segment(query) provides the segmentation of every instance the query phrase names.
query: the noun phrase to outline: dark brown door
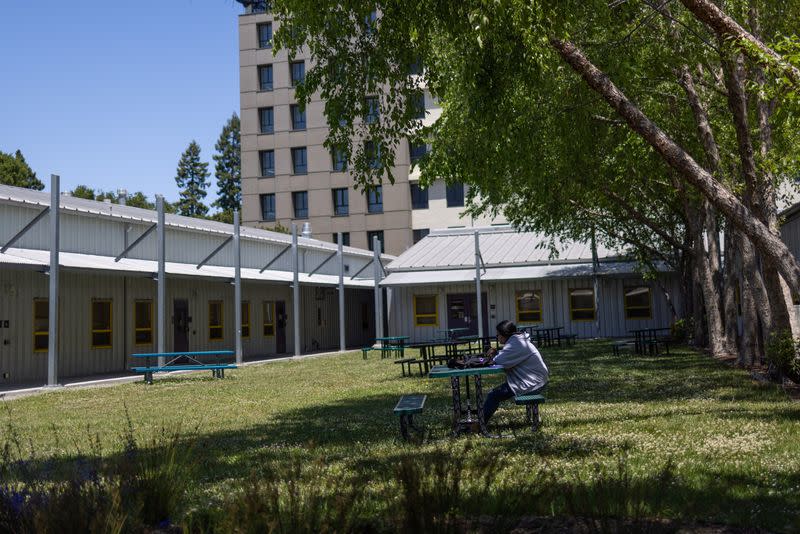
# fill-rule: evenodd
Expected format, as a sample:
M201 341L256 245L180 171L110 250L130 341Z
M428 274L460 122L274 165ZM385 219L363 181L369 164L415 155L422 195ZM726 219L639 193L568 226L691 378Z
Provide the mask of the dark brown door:
M477 296L472 292L471 294L451 294L447 295L447 328L464 328L469 329L461 335L478 335L477 310ZM488 335L488 319L486 294L482 292L483 324L484 335Z
M285 301L276 301L275 305L276 323L276 351L278 354L282 354L286 353L286 325L287 321Z
M188 335L189 327L189 311L188 300L184 299L175 299L173 311L174 341L173 352L183 352L188 351L189 347Z

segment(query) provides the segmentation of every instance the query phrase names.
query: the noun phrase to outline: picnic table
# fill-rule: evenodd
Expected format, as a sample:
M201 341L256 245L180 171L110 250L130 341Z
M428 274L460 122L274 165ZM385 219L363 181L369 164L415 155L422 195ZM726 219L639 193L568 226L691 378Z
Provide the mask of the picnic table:
M455 328L451 328L439 330L436 331L437 335L442 333L442 339L447 340L454 340L460 336L464 335L470 331L470 329L465 327L459 327Z
M409 339L409 336L386 336L376 338L376 342L381 344L379 350L383 351L384 356L392 356L396 358L404 358L405 341Z
M224 369L236 369L238 365L219 361L224 356L233 356L236 352L228 350L215 351L176 352L164 353L145 353L131 354L133 358L145 358L145 365L131 367L131 371L143 374L145 383L152 384L153 380L153 373L159 372L201 370L211 370L213 378L224 378ZM154 366L150 364L150 359L157 359L163 358L166 362L160 366L157 360ZM218 361L214 362L203 362L199 358L215 357Z
M454 435L477 430L485 437L493 437L487 430L483 415L483 409L484 401L481 376L504 373L503 367L495 365L486 367L461 369L452 369L442 365L431 367L429 374L430 378L450 378L453 407L453 431ZM461 378L465 378L465 393L463 398L461 391ZM474 384L474 400L472 396L470 386L470 379Z
M562 336L561 331L565 328L560 326L550 327L522 325L524 326L518 326L518 330L529 333L531 338L535 338L536 344L538 346L551 346L554 342L561 346L561 339L566 336Z
M492 343L493 339L489 337L481 338L477 336L462 336L455 340L434 340L422 342L418 342L406 345L405 348L414 348L419 349L420 361L424 368L424 373L428 373L432 364L445 363L452 357L458 357L475 353L479 351L483 351L483 347Z
M658 328L647 328L630 330L630 333L634 335L634 349L637 354L643 354L649 351L658 353L658 344L663 342L668 354L668 340L662 337L659 337L659 332L671 332L671 327L660 327Z

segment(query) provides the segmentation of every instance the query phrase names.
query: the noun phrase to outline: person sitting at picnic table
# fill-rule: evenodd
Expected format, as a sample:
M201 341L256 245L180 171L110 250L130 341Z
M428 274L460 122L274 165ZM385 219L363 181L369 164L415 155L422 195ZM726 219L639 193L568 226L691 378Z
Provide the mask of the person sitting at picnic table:
M492 347L486 352L486 356L490 357L493 364L503 367L506 374L506 381L490 391L484 403L484 421L488 422L499 406L501 402L520 395L537 394L547 385L549 377L549 371L541 355L530 339L530 335L526 332L518 332L515 323L505 319L496 326L499 351Z

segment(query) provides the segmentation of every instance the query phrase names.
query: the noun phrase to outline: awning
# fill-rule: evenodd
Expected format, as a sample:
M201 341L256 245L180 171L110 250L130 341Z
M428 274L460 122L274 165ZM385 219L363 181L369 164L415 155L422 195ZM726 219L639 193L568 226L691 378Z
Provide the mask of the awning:
M59 263L62 268L70 270L87 270L110 273L152 276L158 271L157 261L125 258L116 263L113 257L65 252L59 252ZM192 264L165 262L166 275L232 280L235 275L233 267L205 265L199 269ZM48 250L18 249L11 248L4 254L0 254L0 265L44 268L49 266L50 254ZM288 271L268 270L261 272L257 269L241 268L241 280L291 284L293 280L293 273ZM338 275L315 274L311 276L305 273L299 273L299 280L302 285L338 286ZM344 283L346 287L370 288L374 285L372 279L359 279L351 280L349 276L345 276Z

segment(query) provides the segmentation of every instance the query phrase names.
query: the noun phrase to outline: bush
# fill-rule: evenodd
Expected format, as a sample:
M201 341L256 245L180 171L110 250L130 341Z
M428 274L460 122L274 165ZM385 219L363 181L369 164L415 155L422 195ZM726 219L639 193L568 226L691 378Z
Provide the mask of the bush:
M797 382L800 378L800 338L793 338L790 331L786 330L772 333L766 347L766 356L771 375L775 378L780 380L784 377L788 377Z

